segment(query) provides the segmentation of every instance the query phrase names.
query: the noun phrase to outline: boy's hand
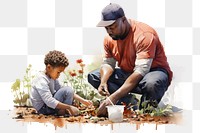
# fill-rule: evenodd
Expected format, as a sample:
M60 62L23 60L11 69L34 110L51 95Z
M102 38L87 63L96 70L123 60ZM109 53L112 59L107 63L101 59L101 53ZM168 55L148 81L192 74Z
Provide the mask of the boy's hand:
M92 107L93 106L93 102L89 100L86 100L86 98L83 102L83 104L89 107Z
M75 116L73 115L78 115L79 113L79 109L77 107L71 106L70 106L68 110L70 114L70 115Z

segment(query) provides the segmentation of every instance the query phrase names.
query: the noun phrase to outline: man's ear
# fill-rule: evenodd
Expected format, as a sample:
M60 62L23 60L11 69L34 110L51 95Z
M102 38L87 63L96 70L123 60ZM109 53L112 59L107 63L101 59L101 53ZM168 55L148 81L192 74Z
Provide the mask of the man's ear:
M124 15L122 18L123 23L124 22L126 21L126 17Z

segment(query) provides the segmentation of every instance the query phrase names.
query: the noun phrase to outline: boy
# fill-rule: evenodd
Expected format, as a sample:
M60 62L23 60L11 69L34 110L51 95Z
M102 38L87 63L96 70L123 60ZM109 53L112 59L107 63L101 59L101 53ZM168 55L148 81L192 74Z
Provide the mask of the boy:
M57 78L59 78L61 72L63 72L68 65L69 65L68 60L65 55L65 54L59 51L53 50L55 51L51 51L45 56L44 63L46 66L45 71L40 71L36 76L32 84L31 95L30 95L33 106L37 111L39 114L52 115L56 114L60 115L64 115L67 109L69 111L70 115L78 115L79 109L73 106L72 105L73 99L75 99L79 101L87 106L91 106L92 102L88 100L84 99L76 94L74 94L73 89L69 87L61 87L61 86L58 81Z

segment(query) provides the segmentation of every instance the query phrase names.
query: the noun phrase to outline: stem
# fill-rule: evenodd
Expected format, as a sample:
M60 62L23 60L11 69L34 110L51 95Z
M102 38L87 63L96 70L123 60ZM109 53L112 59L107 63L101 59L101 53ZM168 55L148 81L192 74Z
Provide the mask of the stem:
M24 91L25 81L23 81L23 86L22 91L24 94Z
M19 99L19 97L17 93L17 91L15 91L15 94L18 99Z
M21 103L22 97L20 93L20 87L19 90L19 96L16 90L15 92L17 97L19 101L19 105L21 106L22 102Z

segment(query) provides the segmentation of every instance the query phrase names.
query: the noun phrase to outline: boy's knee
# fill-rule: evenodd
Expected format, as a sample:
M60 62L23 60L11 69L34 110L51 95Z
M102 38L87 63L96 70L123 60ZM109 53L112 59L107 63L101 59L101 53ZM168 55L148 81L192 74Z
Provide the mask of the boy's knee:
M65 94L68 95L74 95L74 90L70 87L64 87Z

